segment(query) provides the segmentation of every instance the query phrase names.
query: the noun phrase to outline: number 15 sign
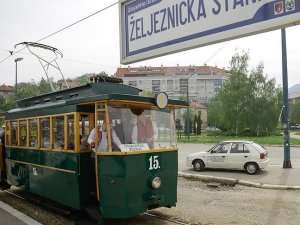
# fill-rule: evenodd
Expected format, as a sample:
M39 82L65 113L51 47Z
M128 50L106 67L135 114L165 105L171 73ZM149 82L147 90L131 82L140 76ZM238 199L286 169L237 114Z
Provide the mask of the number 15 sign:
M120 32L121 54L121 63L127 64L188 49L220 42L232 39L264 32L281 28L293 25L300 23L300 0L120 0Z

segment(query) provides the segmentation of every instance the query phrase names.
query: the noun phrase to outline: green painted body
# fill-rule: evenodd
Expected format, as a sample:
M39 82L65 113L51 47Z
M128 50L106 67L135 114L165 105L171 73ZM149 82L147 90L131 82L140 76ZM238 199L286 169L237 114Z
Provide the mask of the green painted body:
M177 199L178 153L176 150L171 152L146 153L134 155L104 156L98 156L98 173L99 179L98 181L100 197L100 210L104 218L126 218L134 216L153 208L162 207L171 207L176 205ZM158 156L159 168L157 169L149 170L150 166L149 157ZM151 188L151 180L157 176L161 178L161 187L158 189Z
M6 162L8 179L11 184L24 190L50 199L75 209L82 209L88 198L91 191L91 183L95 182L92 177L91 157L91 153L83 153L79 154L59 152L54 152L42 150L33 150L6 148Z

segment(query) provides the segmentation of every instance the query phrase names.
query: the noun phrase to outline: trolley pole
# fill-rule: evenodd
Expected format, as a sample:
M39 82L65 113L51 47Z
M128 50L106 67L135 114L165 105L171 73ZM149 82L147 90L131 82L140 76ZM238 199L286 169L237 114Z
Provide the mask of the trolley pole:
M290 144L289 123L289 111L288 90L288 79L287 62L287 58L286 39L286 35L285 28L283 28L282 30L281 28L282 44L282 69L283 89L283 101L282 120L284 136L284 157L283 168L292 168L290 157Z

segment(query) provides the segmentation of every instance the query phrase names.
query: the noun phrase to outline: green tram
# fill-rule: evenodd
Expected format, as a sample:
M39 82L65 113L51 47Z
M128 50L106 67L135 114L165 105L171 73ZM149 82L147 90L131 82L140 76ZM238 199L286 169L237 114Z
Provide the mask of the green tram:
M108 78L94 77L91 83L83 86L50 93L18 101L16 108L5 113L5 145L3 149L6 156L1 158L0 168L5 168L8 183L29 192L45 197L68 207L79 210L83 209L90 199L94 198L99 206L99 210L103 218L128 218L158 207L172 207L176 205L177 196L178 152L176 140L175 118L175 109L186 107L186 102L175 100L168 100L164 93L157 95L156 98L139 96L140 89L122 84L122 80L115 78ZM147 121L142 128L143 121ZM101 133L101 142L99 137Z

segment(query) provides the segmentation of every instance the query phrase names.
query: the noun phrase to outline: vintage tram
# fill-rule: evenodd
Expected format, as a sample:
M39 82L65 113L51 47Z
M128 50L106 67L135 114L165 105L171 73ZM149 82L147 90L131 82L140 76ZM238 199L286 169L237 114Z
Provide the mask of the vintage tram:
M44 197L74 209L82 210L92 197L99 205L99 210L103 218L128 218L158 207L171 207L176 205L177 199L178 148L176 148L175 109L186 107L186 103L178 100L168 100L164 94L154 97L144 97L139 95L140 89L122 84L122 79L94 77L92 83L82 86L50 93L18 101L16 108L4 113L5 121L5 157L1 158L2 171L5 165L7 181L11 184L24 190ZM99 137L101 133L101 141L105 144L100 144ZM145 120L144 127L139 125Z

